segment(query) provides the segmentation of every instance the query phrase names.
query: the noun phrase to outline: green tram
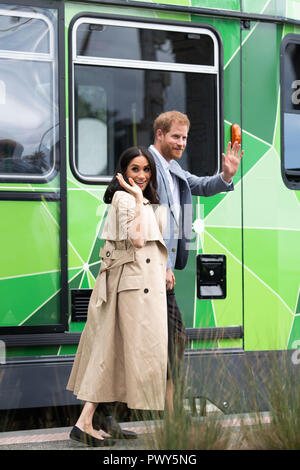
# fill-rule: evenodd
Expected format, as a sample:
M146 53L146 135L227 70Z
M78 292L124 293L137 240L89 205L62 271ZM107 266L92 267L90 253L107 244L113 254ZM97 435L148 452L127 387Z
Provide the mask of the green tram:
M300 0L167 0L163 2L108 0L98 1L9 0L0 3L0 202L0 410L74 404L79 402L65 388L87 312L88 301L100 266L101 231L107 207L103 202L103 195L122 149L137 143L147 146L152 143L152 121L159 113L173 109L187 113L192 123L187 150L180 164L196 175L213 175L221 169L221 153L232 136L232 124L239 124L245 153L240 170L234 179L235 191L210 197L194 197L194 228L188 265L185 270L176 272L176 291L189 339L186 352L193 396L208 398L226 413L248 409L247 384L243 379L245 359L250 365L258 390L269 369L269 363L299 376L300 312ZM238 404L232 398L233 379L237 381L242 399Z

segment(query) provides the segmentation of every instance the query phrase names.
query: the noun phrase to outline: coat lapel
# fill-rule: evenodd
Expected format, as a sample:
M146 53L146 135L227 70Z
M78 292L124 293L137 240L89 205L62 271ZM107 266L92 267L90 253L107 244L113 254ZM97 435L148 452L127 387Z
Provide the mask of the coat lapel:
M186 182L186 179L183 173L182 169L178 163L176 161L172 160L170 164L170 172L172 173L180 179Z
M165 189L165 191L167 195L167 202L175 222L178 226L178 222L173 208L174 204L173 197L167 177L166 173L159 159L155 154L154 152L151 152L154 158L156 163L156 167L159 173Z

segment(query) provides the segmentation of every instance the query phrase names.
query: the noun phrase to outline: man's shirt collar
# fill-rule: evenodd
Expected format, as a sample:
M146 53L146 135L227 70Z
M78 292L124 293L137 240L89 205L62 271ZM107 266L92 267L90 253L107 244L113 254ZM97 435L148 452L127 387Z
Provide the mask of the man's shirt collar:
M159 160L162 165L164 169L164 170L169 171L170 167L170 163L168 163L168 162L160 153L154 146L155 145L151 145L150 148L151 151L155 153L155 154L159 159Z

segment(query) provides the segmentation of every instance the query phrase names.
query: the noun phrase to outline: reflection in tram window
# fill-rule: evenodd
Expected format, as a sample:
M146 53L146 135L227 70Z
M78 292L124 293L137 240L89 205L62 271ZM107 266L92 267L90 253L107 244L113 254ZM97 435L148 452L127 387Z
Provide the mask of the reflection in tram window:
M15 16L5 16L0 15L0 50L13 51L43 53L50 53L50 48L49 27L45 21L40 19L27 17Z
M189 146L181 161L181 166L198 174L213 174L216 170L216 159L217 149L215 137L217 133L215 89L216 76L188 73L89 66L76 66L75 75L75 132L76 138L75 161L78 172L85 177L113 175L118 157L124 148L134 145L149 145L153 142L152 126L155 116L166 110L175 109L188 114L193 123L190 133ZM198 158L200 145L202 150L200 159Z
M157 30L107 25L82 23L78 28L77 33L77 55L82 56L104 57L109 58L139 60L154 61L172 63L182 63L202 65L214 65L214 46L212 38L207 35L192 33Z
M84 176L99 175L106 175L108 170L107 147L107 103L105 90L100 86L95 83L95 85L85 85L79 83L77 89L77 137L77 164L79 172Z
M192 124L189 134L189 142L180 163L182 167L200 176L215 174L219 170L220 140L220 96L219 55L218 42L212 31L204 28L186 28L162 26L158 29L155 25L107 20L99 18L90 19L81 17L73 25L73 111L71 166L75 176L84 182L91 183L108 180L114 173L118 156L126 148L133 145L142 145L147 146L153 143L153 122L160 113L174 109L187 114Z
M55 38L53 27L48 17L34 18L35 12L29 13L25 11L3 14L0 18L0 160L0 179L19 179L24 180L28 178L40 180L48 179L54 176L55 163L58 140L58 123L57 82L55 69L56 53Z

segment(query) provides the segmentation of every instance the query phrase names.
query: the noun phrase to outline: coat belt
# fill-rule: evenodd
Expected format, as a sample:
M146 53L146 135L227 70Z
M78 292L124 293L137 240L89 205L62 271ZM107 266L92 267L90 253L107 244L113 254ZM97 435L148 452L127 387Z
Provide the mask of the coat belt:
M105 247L100 249L100 257L102 258L102 262L101 267L99 273L99 279L97 292L98 296L96 304L96 307L100 307L103 302L107 302L107 271L116 267L118 267L135 260L135 253L134 249L122 250L107 250Z

